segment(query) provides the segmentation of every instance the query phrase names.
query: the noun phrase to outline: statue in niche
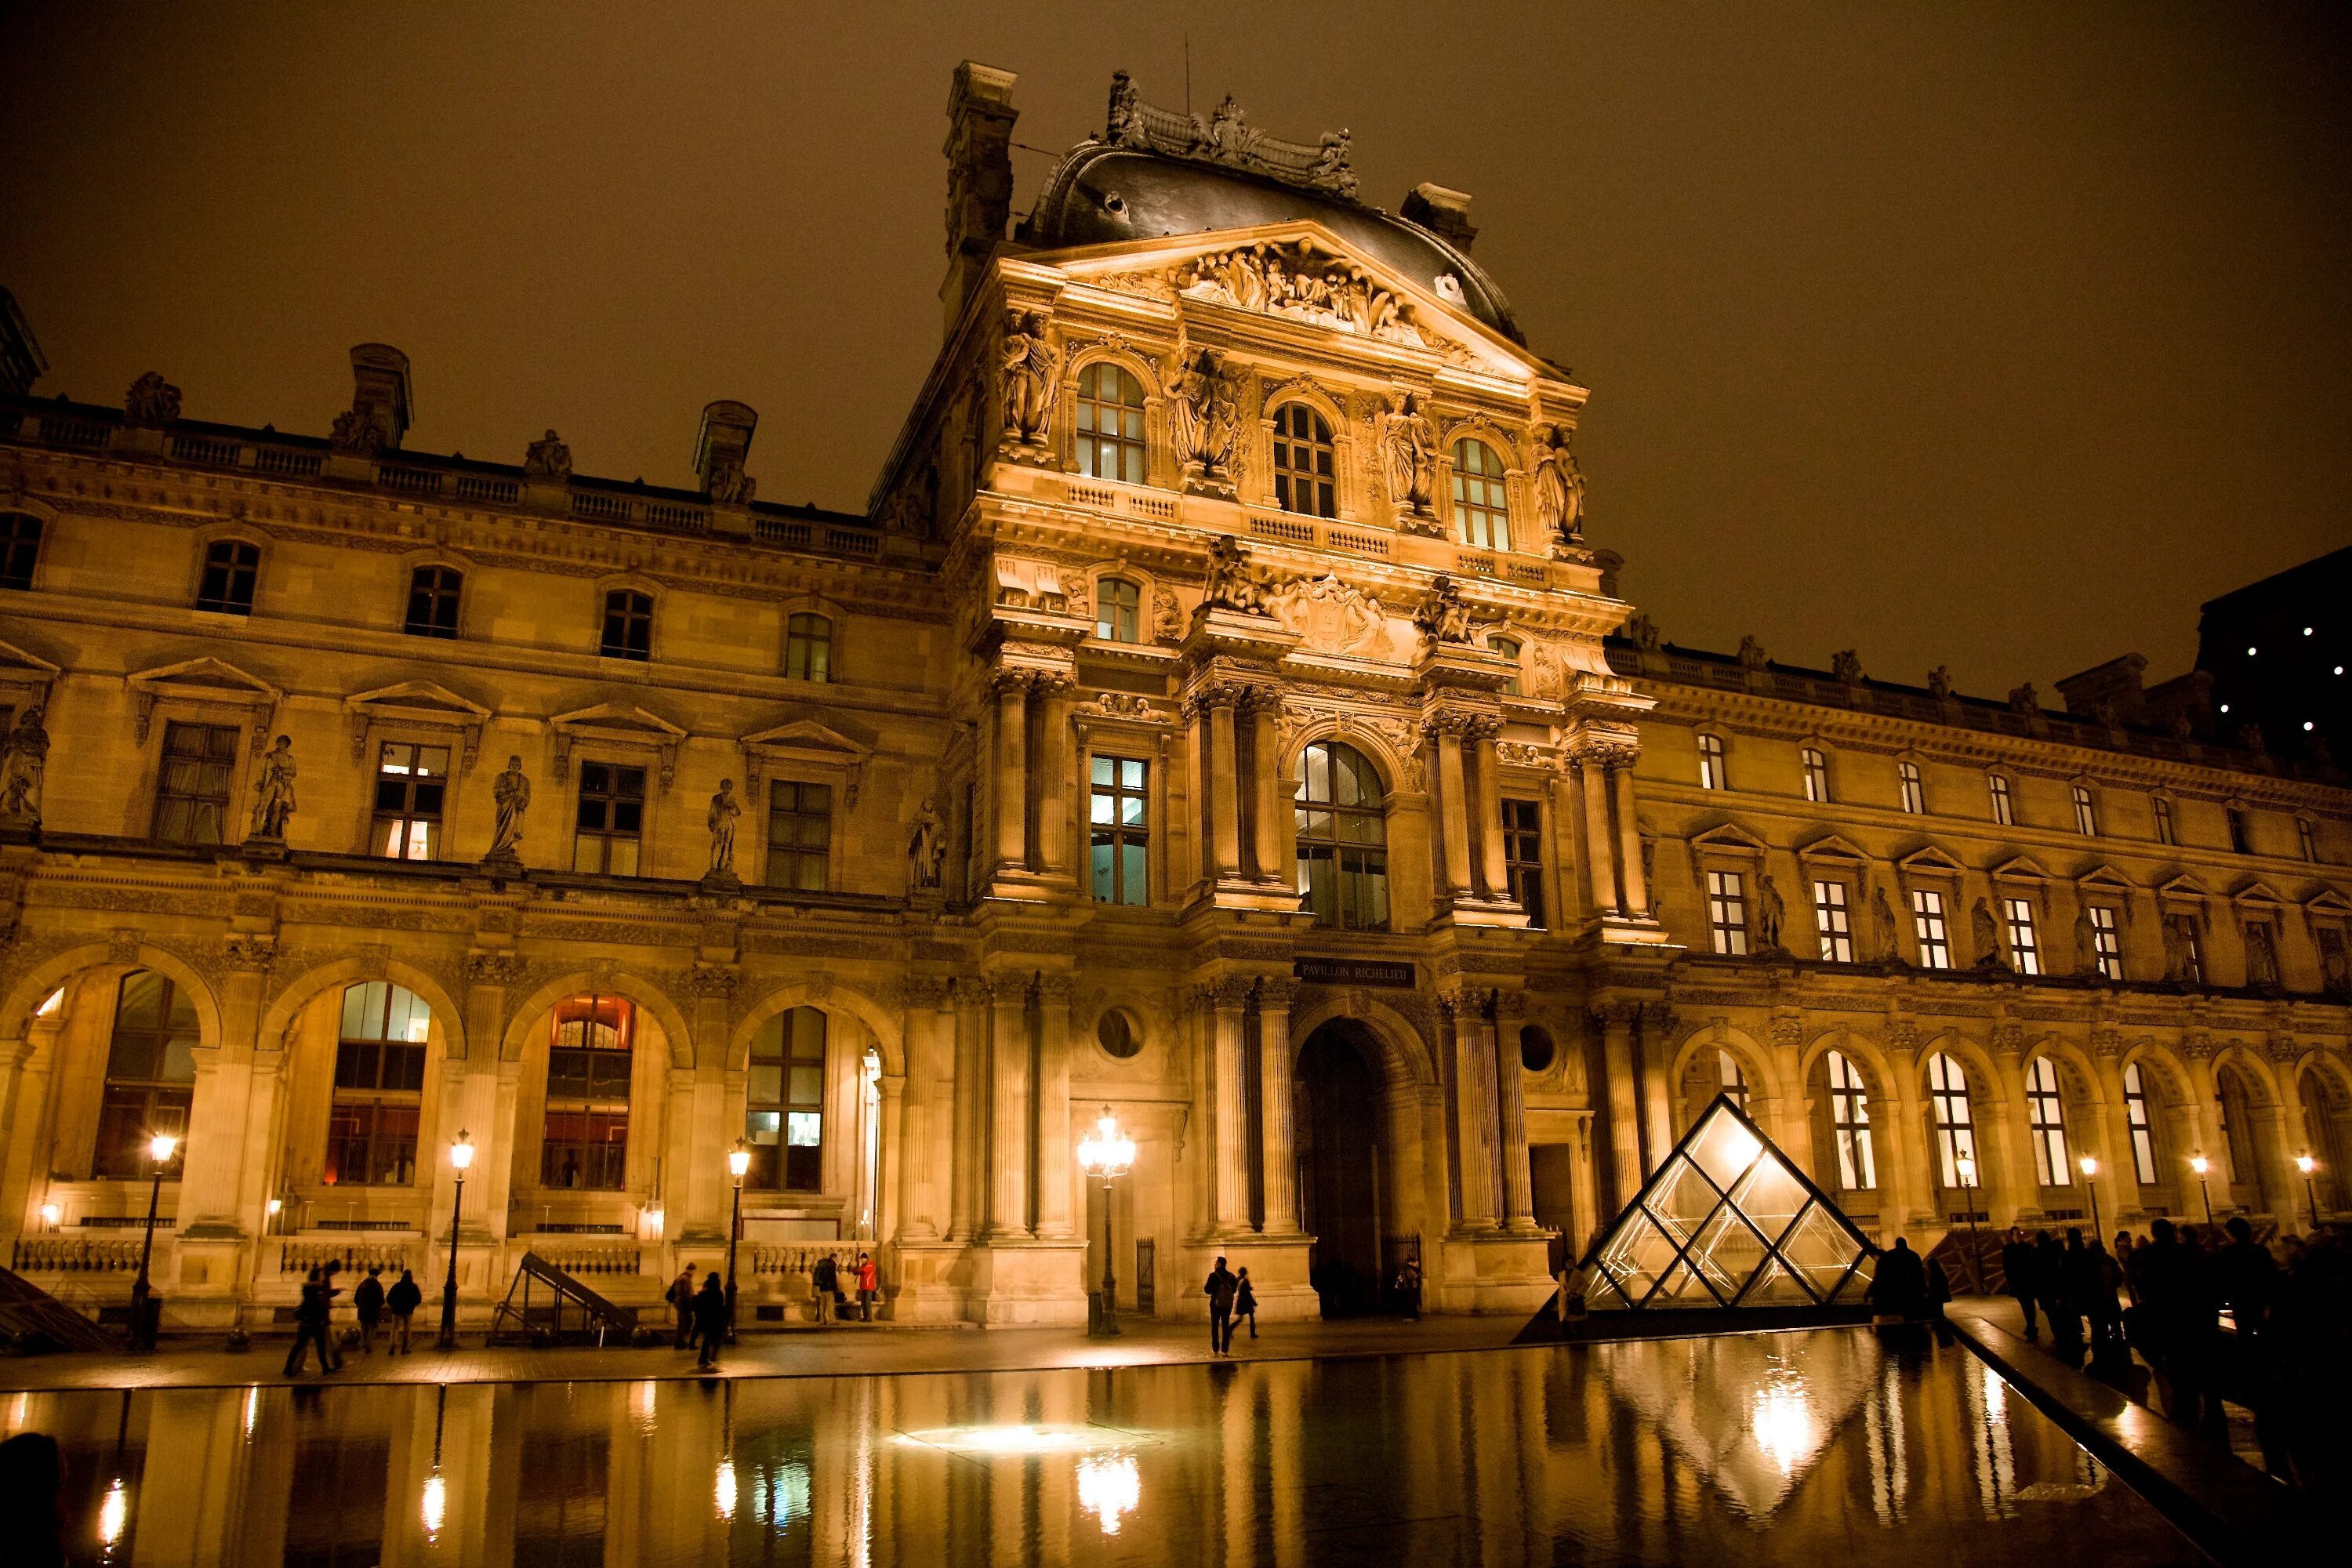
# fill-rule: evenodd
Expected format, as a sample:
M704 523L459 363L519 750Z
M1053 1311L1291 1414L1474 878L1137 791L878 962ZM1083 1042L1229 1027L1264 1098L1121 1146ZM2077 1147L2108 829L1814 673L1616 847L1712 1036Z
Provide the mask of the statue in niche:
M2276 986L2279 983L2279 971L2272 928L2267 922L2256 921L2244 926L2248 968L2247 984L2252 986Z
M710 838L709 862L706 874L707 879L722 881L734 879L733 858L738 821L743 809L735 797L732 778L724 778L711 798L706 820Z
M297 770L291 752L290 737L281 734L256 765L257 797L252 816L249 837L258 839L282 841L296 808L295 784Z
M1573 545L1582 540L1581 523L1585 501L1585 482L1571 453L1569 433L1559 426L1547 425L1536 430L1536 463L1532 481L1539 528L1557 548Z
M168 382L157 372L150 371L141 375L129 388L124 404L124 424L132 428L162 429L176 422L180 416L182 397L181 389Z
M568 479L573 470L570 448L551 427L541 439L529 443L523 467L527 477Z
M1744 635L1736 653L1737 660L1744 669L1760 670L1766 668L1768 660L1765 649L1753 635Z
M917 816L908 847L908 884L910 891L934 890L940 888L946 847L942 826L934 799L926 797Z
M0 755L0 827L37 827L41 821L41 795L50 740L44 726L44 708L37 702L27 708L6 735L5 755Z
M1400 400L1391 402L1382 418L1380 447L1391 498L1402 518L1430 521L1431 529L1434 528L1432 502L1436 458L1435 430L1416 395L1407 394Z
M1263 569L1253 565L1238 542L1230 536L1220 536L1211 542L1202 602L1209 606L1260 616L1270 613L1270 575Z
M1156 586L1153 602L1153 624L1155 642L1174 646L1183 640L1184 622L1181 605L1173 591L1165 584Z
M745 472L742 455L739 453L714 454L706 493L711 500L726 504L749 505L756 493L756 481Z
M1930 696L1939 701L1954 700L1954 689L1947 666L1937 666L1928 672L1927 684Z
M2096 932L2087 904L2079 904L2073 927L2073 937L2075 949L2077 975L2096 976L2102 973L2098 961Z
M2000 944L1998 923L1986 900L1979 897L1970 910L1971 931L1976 954L1976 963L1979 967L2002 967L2005 962Z
M1832 658L1832 674L1834 679L1846 685L1859 685L1865 679L1857 650L1848 649L1836 652Z
M1448 575L1441 574L1433 577L1429 590L1413 612L1413 625L1422 632L1426 650L1443 645L1467 645L1472 641L1473 619L1471 608L1462 598L1459 588Z
M1899 940L1899 926L1885 886L1874 889L1873 909L1874 930L1878 955L1883 962L1895 964L1902 962Z
M1757 930L1760 952L1776 952L1783 951L1781 939L1785 917L1785 903L1773 879L1768 872L1759 876L1757 914Z
M1043 446L1049 426L1061 353L1047 339L1048 322L1042 311L1010 311L1000 356L1003 413L1003 439L1024 447Z
M485 861L510 864L520 864L520 847L524 833L525 816L531 800L531 784L521 768L520 755L511 755L506 767L492 784L495 821L493 840Z
M1228 472L1239 430L1237 374L1209 349L1181 360L1178 374L1167 389L1172 400L1175 444L1188 485L1210 484L1225 492L1232 489Z

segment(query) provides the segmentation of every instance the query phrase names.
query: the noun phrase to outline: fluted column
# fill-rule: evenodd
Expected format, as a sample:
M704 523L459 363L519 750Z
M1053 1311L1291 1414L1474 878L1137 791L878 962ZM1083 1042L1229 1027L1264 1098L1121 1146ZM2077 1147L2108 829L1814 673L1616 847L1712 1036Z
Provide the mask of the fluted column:
M886 1123L887 1134L896 1140L898 1180L897 1236L907 1240L929 1240L938 1235L936 1184L939 1089L951 1067L951 1054L941 1047L941 1034L949 1016L939 1010L948 987L939 980L917 979L907 981L905 991L905 1083L896 1123Z
M1604 777L1599 762L1591 758L1580 758L1570 763L1573 791L1579 802L1583 826L1580 846L1584 853L1592 914L1598 916L1613 911L1616 905L1615 880Z
M1664 1005L1653 1003L1642 1005L1638 1019L1642 1031L1643 1095L1646 1145L1643 1169L1645 1179L1662 1165L1675 1142L1673 1129L1670 1050L1672 1013Z
M1292 1049L1290 1042L1288 1013L1296 989L1294 981L1272 976L1259 981L1257 993L1260 1024L1262 1130L1263 1229L1268 1235L1289 1236L1301 1229L1297 1203L1297 1168Z
M1070 767L1072 682L1066 675L1040 678L1035 684L1040 710L1039 746L1034 763L1038 819L1037 863L1044 871L1066 874L1071 867L1073 850L1070 809L1076 782Z
M1460 1176L1461 1227L1465 1230L1493 1229L1497 1225L1500 1198L1496 1138L1498 1110L1496 1087L1494 1032L1483 993L1466 987L1443 999L1453 1018L1453 1052L1455 1073L1455 1145Z
M1499 1141L1504 1221L1507 1229L1528 1230L1535 1228L1523 1063L1518 1040L1523 1002L1517 994L1498 997L1494 1029L1495 1043L1494 1071L1499 1089L1500 1120Z
M954 1069L949 1098L950 1139L949 1237L967 1242L979 1232L986 1201L987 1182L984 1151L988 1141L987 1118L991 1102L987 1046L992 1016L986 984L960 981L947 1000L953 1028Z
M1606 770L1616 805L1617 860L1625 890L1626 913L1644 917L1650 912L1650 894L1643 868L1633 773L1633 759L1629 756L1611 763Z
M1208 793L1211 804L1211 875L1217 880L1238 876L1240 865L1237 767L1234 706L1229 695L1220 694L1207 700L1210 744L1209 773L1199 784Z
M1026 831L1027 784L1027 728L1026 709L1030 680L1028 672L1006 670L996 673L992 684L997 700L997 735L995 782L996 862L1002 870L1025 870L1028 863Z
M1074 984L1068 973L1048 973L1039 977L1039 1080L1036 1096L1036 1235L1057 1238L1074 1235L1072 1171L1074 1161L1069 1100L1069 1023Z
M2108 1028L2095 1029L2090 1042L2102 1104L2101 1130L2105 1146L2100 1173L2115 1200L2108 1219L2119 1221L2123 1215L2145 1213L2145 1204L2134 1158L2121 1061L2123 1040L2120 1032Z
M1889 1027L1888 1055L1890 1081L1874 1086L1893 1108L1892 1114L1882 1113L1874 1103L1870 1111L1882 1199L1882 1231L1897 1235L1911 1217L1936 1213L1933 1151L1928 1142L1927 1113L1920 1089L1916 1026L1899 1021Z
M2041 1215L2041 1188L2027 1137L2022 1032L2017 1025L2000 1025L1993 1031L1992 1058L2000 1102L1990 1131L2000 1151L2000 1173L2005 1178L2003 1191L2020 1212L2030 1211L2033 1217ZM1988 1130L1979 1125L1979 1140Z
M989 1201L986 1237L992 1241L1024 1237L1029 1234L1027 1178L1028 1167L1030 1045L1027 1015L1027 976L1001 973L992 979L992 1000L990 1055L991 1110L988 1144Z
M1271 883L1290 881L1290 869L1284 865L1282 823L1290 807L1285 798L1279 735L1280 693L1268 687L1255 692L1249 711L1255 728L1255 851L1258 879Z
M1498 725L1488 721L1468 731L1465 742L1474 749L1479 831L1480 868L1486 899L1502 902L1510 897L1502 823L1499 768L1495 744Z
M1465 772L1461 734L1451 726L1433 727L1437 756L1437 793L1445 895L1449 898L1465 897L1472 891L1473 875L1469 847Z
M1244 1018L1248 982L1228 976L1203 988L1212 1026L1212 1089L1215 1111L1213 1213L1213 1228L1219 1236L1238 1236L1250 1230L1246 1095L1244 1075Z
M1638 1089L1633 1053L1632 1026L1635 1010L1631 1004L1606 1004L1594 1011L1601 1031L1609 1124L1610 1163L1614 1189L1603 1209L1611 1217L1636 1196L1642 1185Z

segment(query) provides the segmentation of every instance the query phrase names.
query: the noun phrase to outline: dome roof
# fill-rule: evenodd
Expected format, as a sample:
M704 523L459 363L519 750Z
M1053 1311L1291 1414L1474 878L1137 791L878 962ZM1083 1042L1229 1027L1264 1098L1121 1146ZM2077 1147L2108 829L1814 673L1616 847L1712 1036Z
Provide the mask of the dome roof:
M1358 253L1449 300L1454 294L1439 281L1449 273L1459 286L1459 308L1515 342L1526 342L1499 287L1461 250L1428 228L1398 216L1237 169L1091 141L1071 151L1056 167L1015 237L1021 243L1047 251L1302 220L1318 222Z

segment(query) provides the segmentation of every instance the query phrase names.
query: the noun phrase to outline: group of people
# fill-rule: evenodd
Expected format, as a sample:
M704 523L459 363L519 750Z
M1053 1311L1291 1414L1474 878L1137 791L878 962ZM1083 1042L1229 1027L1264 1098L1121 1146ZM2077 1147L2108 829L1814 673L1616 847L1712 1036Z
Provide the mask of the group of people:
M730 1309L719 1271L714 1268L704 1274L698 1289L694 1281L698 1267L689 1261L665 1293L676 1317L675 1349L697 1349L698 1368L714 1368L730 1329ZM830 1253L820 1258L810 1272L814 1321L821 1326L846 1320L848 1313L847 1289L855 1289L858 1321L872 1322L874 1307L878 1296L878 1269L870 1253L859 1252L856 1264L845 1273Z
M383 1282L381 1267L373 1265L352 1292L361 1352L372 1354L375 1339L389 1316L387 1354L410 1353L412 1319L422 1300L422 1291L406 1268L388 1289ZM333 1281L343 1267L339 1259L310 1268L303 1284L295 1317L297 1333L285 1364L284 1376L299 1376L307 1363L310 1348L316 1346L321 1376L341 1370L343 1360L333 1331L333 1302L341 1292Z
M1245 1265L1237 1273L1228 1268L1226 1257L1218 1256L1203 1289L1209 1300L1213 1353L1230 1355L1236 1319L1247 1319L1250 1339L1258 1338L1256 1321L1257 1304Z

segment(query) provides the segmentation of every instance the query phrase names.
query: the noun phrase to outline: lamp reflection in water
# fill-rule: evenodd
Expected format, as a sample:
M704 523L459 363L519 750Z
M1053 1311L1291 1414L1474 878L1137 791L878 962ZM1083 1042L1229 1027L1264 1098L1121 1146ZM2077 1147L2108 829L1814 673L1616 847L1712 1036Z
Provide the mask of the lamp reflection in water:
M1104 1534L1118 1535L1123 1516L1139 1507L1140 1479L1137 1460L1130 1455L1118 1454L1083 1458L1076 1468L1076 1489L1081 1506L1098 1515Z
M714 1489L714 1495L717 1510L721 1520L731 1522L734 1517L738 1496L736 1470L731 1458L722 1459L718 1468Z
M424 1486L421 1502L422 1519L428 1543L436 1542L446 1519L446 1493L445 1479L437 1472L429 1477Z
M1008 1456L1089 1451L1127 1447L1138 1441L1135 1433L1092 1426L1027 1424L1004 1424L938 1428L898 1434L894 1442L936 1447L953 1452Z
M100 1542L110 1554L122 1538L128 1521L128 1499L124 1481L118 1477L111 1484L101 1503L99 1517L99 1533Z
M1820 1437L1801 1379L1792 1374L1776 1377L1755 1394L1750 1429L1759 1447L1776 1464L1784 1477L1790 1476L1799 1463L1811 1458Z

